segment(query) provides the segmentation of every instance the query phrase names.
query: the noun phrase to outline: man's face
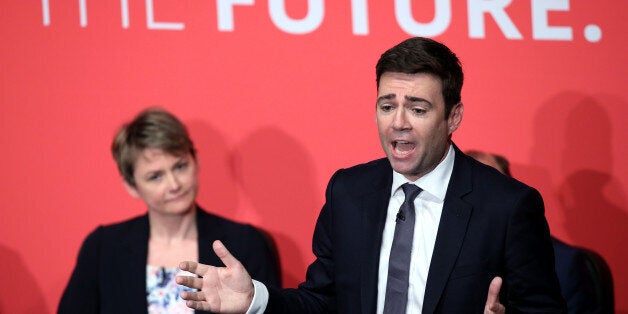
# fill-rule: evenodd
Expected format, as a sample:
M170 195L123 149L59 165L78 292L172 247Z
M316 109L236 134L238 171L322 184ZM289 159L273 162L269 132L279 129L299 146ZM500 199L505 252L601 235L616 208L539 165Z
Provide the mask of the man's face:
M125 187L132 196L141 198L146 204L150 212L161 215L177 215L186 213L193 208L198 189L197 170L197 163L190 153L180 156L174 156L156 148L145 148L135 162L134 178L136 183L134 187L125 182Z
M462 119L463 107L461 103L454 106L449 117L445 120L445 107L442 92L442 84L439 78L433 75L424 73L412 74L393 72L385 72L380 78L376 108L376 118L381 144L394 170L402 174L408 179L414 181L434 169L445 156L448 149L450 136L458 127Z

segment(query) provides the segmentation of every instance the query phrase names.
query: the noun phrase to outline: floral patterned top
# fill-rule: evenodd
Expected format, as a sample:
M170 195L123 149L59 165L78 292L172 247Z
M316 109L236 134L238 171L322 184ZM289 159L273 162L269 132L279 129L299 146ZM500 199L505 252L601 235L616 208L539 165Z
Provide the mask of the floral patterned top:
M194 313L193 309L187 307L184 300L179 296L182 291L195 291L197 290L178 285L175 281L176 276L183 275L196 276L189 272L181 270L177 268L167 268L147 265L146 271L147 284L146 289L148 305L148 314L175 314Z

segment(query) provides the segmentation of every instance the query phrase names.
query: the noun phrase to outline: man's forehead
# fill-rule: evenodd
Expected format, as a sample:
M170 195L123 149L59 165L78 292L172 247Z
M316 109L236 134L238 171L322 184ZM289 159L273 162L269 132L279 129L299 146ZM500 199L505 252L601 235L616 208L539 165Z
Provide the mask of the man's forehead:
M377 95L378 101L385 100L397 100L420 101L426 99L432 102L437 101L443 97L441 81L436 76L426 73L410 74L393 72L386 76L383 75L377 90Z

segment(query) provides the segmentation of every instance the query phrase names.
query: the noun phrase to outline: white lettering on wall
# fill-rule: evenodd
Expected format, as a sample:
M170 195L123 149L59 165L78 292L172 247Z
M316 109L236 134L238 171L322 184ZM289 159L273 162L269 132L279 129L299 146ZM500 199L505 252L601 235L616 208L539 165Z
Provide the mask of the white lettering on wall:
M128 0L121 0L121 11L122 27L125 29L129 28L130 22L129 15Z
M271 19L278 28L287 33L296 34L304 34L309 33L317 29L321 25L324 15L324 4L323 0L308 0L308 12L304 19L292 19L286 14L285 7L285 0L269 0L269 11Z
M150 29L173 30L182 30L186 27L184 23L176 22L156 22L154 19L154 11L153 0L146 0L146 8L147 28Z
M86 0L79 0L79 4L80 26L82 27L86 27L88 23L87 18L87 11Z
M234 31L234 19L233 6L237 4L240 5L253 5L255 0L217 0L217 10L218 30L221 31L230 32Z
M49 0L42 0L42 6L43 24L45 26L49 26L50 24L50 15Z
M531 25L531 32L526 37L536 40L574 41L573 27L565 25L550 25L548 16L555 11L570 11L570 0L530 0L530 20L513 20L506 11L514 0L467 0L468 34L469 38L486 38L486 29L487 21L493 20L507 40L520 40L524 37L515 24ZM435 37L444 33L450 28L452 16L452 4L461 5L461 1L443 0L433 0L435 5L432 20L428 22L418 22L413 15L413 3L429 1L396 0L387 2L394 5L395 17L398 24L405 33L415 36ZM289 16L286 10L286 0L266 0L268 4L268 13L273 24L282 32L298 35L307 34L315 31L322 25L325 15L325 0L299 0L307 2L307 13L305 17L296 19ZM217 27L219 32L234 32L236 16L235 6L255 6L255 0L216 0L217 9ZM351 0L351 31L353 35L360 36L370 35L369 5L368 0ZM147 29L156 30L184 30L187 26L182 22L155 22L154 0L146 0L146 21ZM602 29L597 24L587 24L582 31L583 39L593 43L602 41ZM72 1L70 10L77 10L75 6L78 2L80 27L86 28L88 24L88 15L87 0ZM120 0L121 22L123 29L129 29L130 22L129 0ZM50 0L41 0L42 22L45 27L51 26L51 15ZM522 14L512 15L521 19ZM414 13L422 8L415 7ZM70 2L61 1L66 6ZM345 28L337 30L348 32ZM117 0L100 0L113 2ZM178 0L170 0L172 4Z
M352 0L352 30L354 35L369 35L368 14L367 0Z
M548 26L548 11L569 11L569 0L532 0L532 30L534 39L543 40L572 40L573 38L571 27Z
M524 38L505 11L505 8L509 6L512 0L468 0L468 8L469 36L472 38L485 38L485 21L484 17L486 13L491 15L506 38L511 39L520 39Z
M599 26L594 24L590 24L585 27L584 31L584 35L586 39L590 42L598 42L601 40L602 36L602 32Z
M451 20L451 4L450 0L435 0L435 10L434 19L428 23L421 23L414 20L412 13L411 0L395 0L395 15L400 26L406 33L416 36L425 36L427 37L436 36L444 33L450 24Z

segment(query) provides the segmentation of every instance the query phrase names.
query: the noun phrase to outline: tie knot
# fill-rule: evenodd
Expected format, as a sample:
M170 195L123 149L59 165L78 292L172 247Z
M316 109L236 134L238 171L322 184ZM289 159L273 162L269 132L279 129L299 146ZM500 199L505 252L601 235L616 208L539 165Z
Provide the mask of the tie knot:
M402 188L404 192L405 198L405 202L413 202L414 200L422 190L421 188L413 184L409 183L402 184Z

